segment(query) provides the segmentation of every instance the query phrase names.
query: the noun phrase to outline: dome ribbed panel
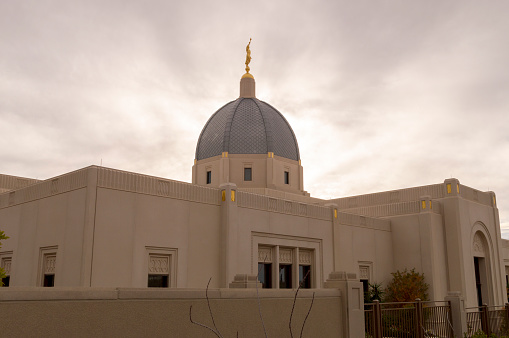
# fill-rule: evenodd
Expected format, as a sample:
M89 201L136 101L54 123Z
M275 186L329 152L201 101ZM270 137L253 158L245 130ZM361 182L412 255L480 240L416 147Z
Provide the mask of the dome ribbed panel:
M201 132L196 149L196 159L200 160L220 155L224 151L234 154L263 154L271 151L278 156L298 161L300 158L297 141L292 129L284 117L274 108L268 104L255 98L240 98L225 105L212 115Z
M227 128L227 123L233 112L233 109L236 104L236 101L232 101L221 108L211 116L204 128L199 138L196 151L196 159L199 160L216 156L221 154L223 150L223 142L226 126Z
M267 134L272 139L269 145L269 151L273 151L275 155L298 161L300 158L297 141L292 129L284 117L275 108L264 102L258 100L262 112L267 126Z
M237 107L233 115L232 123L230 132L229 153L236 154L263 154L268 153L266 132L262 115L257 105L253 99L240 99L242 100Z

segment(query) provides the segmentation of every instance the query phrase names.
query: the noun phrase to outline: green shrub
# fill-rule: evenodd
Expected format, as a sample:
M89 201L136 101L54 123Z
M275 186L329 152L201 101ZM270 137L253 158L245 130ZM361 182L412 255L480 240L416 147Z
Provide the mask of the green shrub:
M412 302L418 298L424 301L429 300L427 292L429 287L429 285L425 282L424 275L417 272L413 269L409 271L406 268L403 272L397 271L392 273L393 279L388 285L386 291L386 297L385 301L390 302Z

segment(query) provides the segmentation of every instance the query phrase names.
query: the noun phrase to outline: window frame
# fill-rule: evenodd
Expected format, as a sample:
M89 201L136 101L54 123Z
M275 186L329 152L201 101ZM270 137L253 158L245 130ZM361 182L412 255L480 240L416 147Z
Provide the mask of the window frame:
M253 171L251 166L244 166L244 175L243 180L246 182L252 182L253 180ZM249 172L249 176L247 180L246 178L246 173Z
M173 288L177 287L177 272L178 256L177 249L175 248L162 247L146 246L146 256L145 281L145 287L149 288ZM167 286L159 287L153 286L149 286L149 282L150 276L167 276ZM165 260L167 261L167 272L163 271L160 271L151 264L156 262L158 259L160 263Z
M39 260L38 286L45 287L55 287L57 279L56 278L58 270L58 259L58 246L50 246L46 247L40 247Z
M211 184L212 182L212 170L208 169L206 169L206 184Z
M5 276L6 277L2 278L2 282L4 283L3 287L9 287L10 285L10 281L12 265L12 260L13 252L12 251L8 251L4 252L0 252L0 267L4 268Z
M283 181L285 185L290 185L290 173L289 169L285 168L284 173L284 179Z

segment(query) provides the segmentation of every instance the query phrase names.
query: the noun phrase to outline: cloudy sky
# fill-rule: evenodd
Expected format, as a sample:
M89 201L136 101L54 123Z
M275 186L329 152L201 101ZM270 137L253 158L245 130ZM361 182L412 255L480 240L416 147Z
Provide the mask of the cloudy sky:
M240 76L244 73L245 47L251 37L251 72L256 78L258 98L277 107L290 122L298 139L305 175L305 187L314 197L331 198L438 183L451 176L476 189L496 191L504 236L509 239L509 1L484 1L294 1L92 1L0 1L0 173L44 179L93 164L190 182L197 137L208 118L222 105L238 97Z

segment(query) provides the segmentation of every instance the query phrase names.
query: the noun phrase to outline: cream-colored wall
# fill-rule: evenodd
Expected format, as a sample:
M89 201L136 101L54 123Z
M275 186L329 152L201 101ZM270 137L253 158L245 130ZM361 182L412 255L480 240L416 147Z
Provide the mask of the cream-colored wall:
M467 306L477 306L474 265L473 260L474 254L472 249L474 236L477 231L481 231L486 238L488 246L487 250L489 257L489 271L490 269L488 284L490 299L483 301L491 305L504 303L506 297L503 291L505 290L505 275L503 265L502 251L500 237L498 234L500 230L495 218L494 209L488 206L462 199L460 201L460 210L463 230L462 234L463 244L461 249L463 253L464 258L463 262L465 273L467 292L466 302Z
M10 285L15 286L35 286L41 284L41 273L39 269L40 257L40 248L57 246L55 286L79 286L81 279L81 269L86 189L79 189L70 192L64 193L2 209L0 209L0 218L2 222L2 228L10 239L4 241L0 252L13 251Z
M359 265L366 265L370 266L370 283L382 283L385 288L390 277L390 274L393 270L393 254L391 233L390 228L384 229L380 229L372 228L360 225L339 224L337 230L335 247L336 251L336 271L350 271L359 273Z
M276 156L269 158L267 154L253 154L249 155L229 154L227 157L219 156L198 161L193 167L193 184L217 187L224 183L234 183L240 188L267 188L296 193L302 193L304 191L303 184L303 169L299 162ZM244 181L244 167L252 167L252 181ZM212 180L211 184L206 184L206 172L210 170L212 173ZM290 184L284 184L284 171L289 171Z
M278 245L291 247L310 248L317 248L315 252L317 264L313 268L320 273L315 278L312 284L319 288L333 270L333 247L331 222L323 220L258 210L247 208L238 208L239 229L237 263L237 273L253 274L257 275L258 243L268 245Z
M103 287L147 287L147 277L146 261L148 257L146 247L177 249L177 287L202 287L207 284L209 278L212 277L211 287L219 286L219 276L220 210L218 206L168 198L99 188L97 195L97 206L95 226L94 257L92 277L92 286Z
M394 256L394 271L399 270L399 271L415 269L415 271L424 274L425 280L430 286L428 292L430 299L443 299L447 294L447 274L443 233L443 224L441 215L430 212L424 212L419 214L396 216L390 218L391 222Z

